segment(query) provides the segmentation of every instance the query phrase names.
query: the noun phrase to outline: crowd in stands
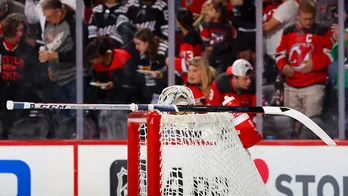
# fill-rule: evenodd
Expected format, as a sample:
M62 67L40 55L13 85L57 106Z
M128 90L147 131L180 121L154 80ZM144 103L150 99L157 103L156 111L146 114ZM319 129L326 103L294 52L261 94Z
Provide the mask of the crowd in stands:
M72 103L76 101L76 49L76 17L83 17L83 53L84 103L112 103L119 104L142 103L156 103L161 92L167 85L169 60L168 55L168 8L166 0L85 0L82 4L83 15L79 16L75 14L76 0L0 0L0 43L1 79L0 83L1 97L0 109L2 126L0 132L2 139L43 139L48 138L71 139L76 137L75 127L76 111L70 110L47 110L9 111L5 109L6 100L44 102L68 102ZM256 43L256 13L255 0L195 0L190 3L186 1L176 8L176 34L175 83L189 87L193 92L197 105L221 105L226 95L235 97L242 106L256 106L255 72L258 68L263 67L263 105L280 106L287 106L302 112L328 131L330 136L337 137L337 65L338 17L337 0L263 0L263 29L264 39L262 43ZM127 112L84 111L84 139L126 139ZM299 123L283 116L264 116L263 138L290 139L317 139L308 130ZM261 44L264 49L264 65L256 65L256 44ZM345 3L345 51L348 56L348 3ZM348 88L348 72L346 67L345 88Z

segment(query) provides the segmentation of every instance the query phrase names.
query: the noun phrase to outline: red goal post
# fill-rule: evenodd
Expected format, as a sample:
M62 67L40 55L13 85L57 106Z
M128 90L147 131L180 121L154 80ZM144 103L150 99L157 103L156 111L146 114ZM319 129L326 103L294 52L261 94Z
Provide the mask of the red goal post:
M232 116L228 113L187 114L181 115L175 115L155 112L145 113L130 113L128 123L128 195L133 196L146 195L150 196L171 195L229 195L260 196L268 195L266 188L251 158L243 147L239 139L238 134L233 125Z

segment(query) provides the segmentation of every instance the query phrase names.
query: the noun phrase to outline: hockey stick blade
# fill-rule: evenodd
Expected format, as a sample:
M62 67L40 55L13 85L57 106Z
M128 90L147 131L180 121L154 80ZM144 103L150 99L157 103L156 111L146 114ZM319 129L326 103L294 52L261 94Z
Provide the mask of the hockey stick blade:
M300 112L286 107L258 106L254 107L236 106L210 106L188 105L183 106L181 105L171 105L149 104L105 104L92 104L58 103L43 103L23 102L19 102L7 101L7 110L20 109L41 109L80 110L114 110L137 111L149 111L158 110L162 112L231 112L254 113L258 113L274 115L281 115L290 117L300 122L308 128L328 145L331 146L337 146L337 144L315 123L309 118Z

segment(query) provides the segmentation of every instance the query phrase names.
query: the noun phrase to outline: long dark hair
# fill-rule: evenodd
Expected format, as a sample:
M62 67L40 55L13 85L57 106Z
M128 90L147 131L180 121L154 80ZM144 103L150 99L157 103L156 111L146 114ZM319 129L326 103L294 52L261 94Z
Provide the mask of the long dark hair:
M28 24L24 15L19 13L12 13L7 16L2 23L3 35L5 37L12 37L16 36L17 30L17 28L21 23L24 27L24 31L23 33L24 37L27 33L28 31Z
M193 29L193 15L191 11L186 8L180 8L176 13L176 19L178 20L182 27L189 31L189 30Z
M212 7L218 12L220 13L220 15L218 19L218 21L222 24L229 24L229 22L227 12L227 7L226 3L222 0L212 0L211 3Z
M142 28L135 33L134 38L138 39L149 44L147 50L145 54L147 58L151 61L154 61L156 57L156 55L160 41L159 40L152 31L146 28Z
M98 58L100 56L104 56L108 51L113 49L111 40L109 37L105 36L100 36L102 37L98 37L91 41L87 46L85 50L85 55L89 60Z

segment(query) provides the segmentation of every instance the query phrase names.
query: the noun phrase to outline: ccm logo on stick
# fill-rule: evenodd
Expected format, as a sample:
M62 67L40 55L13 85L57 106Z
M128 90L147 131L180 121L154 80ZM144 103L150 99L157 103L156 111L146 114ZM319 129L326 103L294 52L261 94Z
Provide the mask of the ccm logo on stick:
M31 173L30 168L27 163L24 162L20 160L0 160L0 175L3 174L12 174L16 176L17 180L17 196L30 196L31 194Z
M68 106L64 105L53 105L49 104L51 105L42 104L41 106L40 104L40 108L44 108L57 109L64 109Z

